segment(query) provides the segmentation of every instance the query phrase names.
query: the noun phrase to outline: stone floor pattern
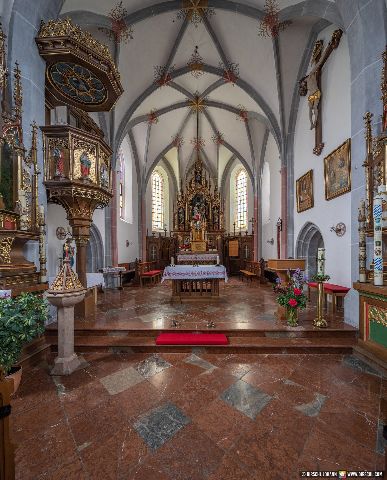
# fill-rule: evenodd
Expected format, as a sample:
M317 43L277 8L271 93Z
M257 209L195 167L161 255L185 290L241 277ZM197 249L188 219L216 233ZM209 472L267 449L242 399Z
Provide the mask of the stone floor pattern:
M206 354L195 348L192 353L158 354L85 354L86 366L69 377L50 377L46 363L23 373L23 382L13 402L12 425L13 438L16 444L17 479L22 480L262 480L290 480L299 478L299 470L384 469L384 455L383 424L386 420L387 379L351 356L333 355L228 355Z

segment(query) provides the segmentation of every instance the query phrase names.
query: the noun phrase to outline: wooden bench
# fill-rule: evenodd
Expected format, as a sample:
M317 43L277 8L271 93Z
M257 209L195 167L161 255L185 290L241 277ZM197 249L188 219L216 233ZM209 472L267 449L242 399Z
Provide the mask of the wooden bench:
M120 272L120 286L121 288L132 281L135 277L136 271L136 260L135 262L123 263L118 264L119 267L124 267L126 271Z
M327 295L332 295L332 313L335 313L339 307L338 302L338 298L342 304L342 300L351 288L341 286L336 284L324 283L324 291L325 303ZM310 289L317 289L317 282L308 282L308 299L310 302Z
M149 262L140 262L140 260L137 264L138 271L138 275L140 282L141 289L143 286L143 279L150 279L151 283L155 284L157 281L161 280L162 272L164 272L160 269L157 269L157 261Z
M260 277L260 266L259 262L251 261L246 261L245 264L245 268L240 270L240 276L243 282L243 278L247 278L248 279L252 282L253 279L256 278Z

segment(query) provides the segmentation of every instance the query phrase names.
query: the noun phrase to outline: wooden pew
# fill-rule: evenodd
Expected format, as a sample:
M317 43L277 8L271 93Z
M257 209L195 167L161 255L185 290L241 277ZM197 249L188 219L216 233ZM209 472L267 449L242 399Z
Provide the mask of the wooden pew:
M251 261L245 261L245 264L244 269L240 269L240 275L241 279L246 278L252 282L254 278L259 278L260 276L260 264L259 262Z
M126 271L120 272L120 286L121 288L132 281L134 278L135 280L136 273L136 269L137 261L133 262L123 263L118 264L119 267L124 267Z
M141 288L143 287L143 283L144 279L150 279L151 283L155 284L157 281L161 280L162 272L164 272L160 269L157 269L157 261L147 262L140 262L140 260L137 264L138 274L139 279Z

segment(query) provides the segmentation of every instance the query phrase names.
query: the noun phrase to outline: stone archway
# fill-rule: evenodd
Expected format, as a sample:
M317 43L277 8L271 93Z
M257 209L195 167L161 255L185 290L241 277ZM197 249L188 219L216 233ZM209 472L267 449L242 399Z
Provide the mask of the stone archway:
M98 272L103 266L104 262L103 261L104 257L103 244L102 237L98 228L93 223L90 228L90 237L89 242L87 246L87 273L93 273Z
M306 268L305 272L308 279L310 280L317 272L317 254L318 248L324 248L324 241L321 232L317 226L311 222L307 222L301 230L298 237L296 248L296 257L302 259L306 259Z

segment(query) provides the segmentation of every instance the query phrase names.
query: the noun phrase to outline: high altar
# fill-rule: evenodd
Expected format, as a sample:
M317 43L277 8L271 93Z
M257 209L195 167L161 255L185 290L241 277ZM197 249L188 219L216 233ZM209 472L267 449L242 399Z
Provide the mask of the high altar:
M172 234L178 241L179 251L190 251L194 253L213 252L219 249L219 243L224 233L223 201L216 185L213 188L208 175L199 156L195 163L193 172L190 179L186 182L185 187L181 189L177 196L176 202L174 206L174 226Z

